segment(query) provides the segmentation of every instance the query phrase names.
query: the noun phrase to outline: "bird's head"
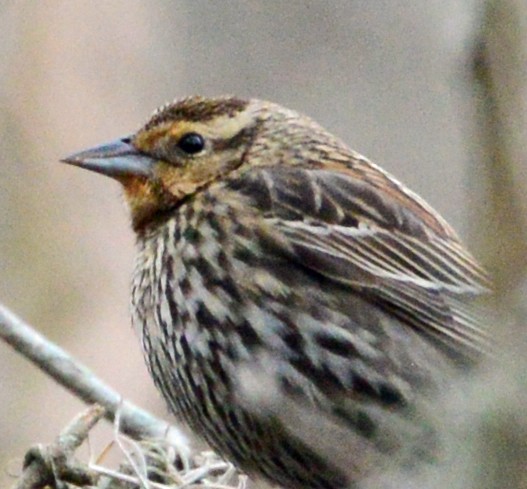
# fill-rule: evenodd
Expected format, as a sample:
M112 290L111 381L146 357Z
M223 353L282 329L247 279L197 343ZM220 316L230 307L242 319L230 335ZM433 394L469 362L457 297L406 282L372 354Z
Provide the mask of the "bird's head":
M134 227L138 230L160 215L174 208L187 198L242 167L255 147L261 150L252 153L260 154L264 144L267 156L275 152L279 160L280 143L284 138L280 128L290 130L290 120L295 119L303 120L298 115L279 106L257 100L243 100L232 97L213 98L191 97L167 105L156 111L146 124L133 135L71 155L62 161L115 178L123 185L125 196L130 208ZM258 157L250 157L251 165L258 164Z

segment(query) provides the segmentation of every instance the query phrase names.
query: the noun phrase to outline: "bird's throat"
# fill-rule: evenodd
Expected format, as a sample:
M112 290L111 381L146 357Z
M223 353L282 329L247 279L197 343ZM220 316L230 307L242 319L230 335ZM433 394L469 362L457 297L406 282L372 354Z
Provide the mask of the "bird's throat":
M125 199L130 211L133 229L136 233L141 234L146 227L160 220L160 216L164 215L168 211L174 209L184 199L185 195L176 195L166 192L159 186L154 184L151 180L137 177L129 177L120 181L123 186Z

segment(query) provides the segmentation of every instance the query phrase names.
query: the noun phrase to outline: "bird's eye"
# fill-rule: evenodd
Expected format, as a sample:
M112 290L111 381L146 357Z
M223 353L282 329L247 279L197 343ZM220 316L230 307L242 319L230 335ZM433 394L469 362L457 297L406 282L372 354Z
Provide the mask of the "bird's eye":
M177 145L182 151L190 155L196 154L202 151L205 146L205 142L204 138L200 134L191 132L184 135L180 138Z

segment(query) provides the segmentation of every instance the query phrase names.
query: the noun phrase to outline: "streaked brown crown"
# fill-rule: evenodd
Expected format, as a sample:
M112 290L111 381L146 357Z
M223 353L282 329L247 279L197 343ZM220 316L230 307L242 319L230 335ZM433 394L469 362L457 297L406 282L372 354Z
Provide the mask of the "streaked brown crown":
M160 124L182 120L192 122L205 122L218 117L234 117L239 113L246 109L249 102L235 97L223 97L212 99L199 96L193 96L176 101L165 105L157 109L143 128L143 130L148 130Z

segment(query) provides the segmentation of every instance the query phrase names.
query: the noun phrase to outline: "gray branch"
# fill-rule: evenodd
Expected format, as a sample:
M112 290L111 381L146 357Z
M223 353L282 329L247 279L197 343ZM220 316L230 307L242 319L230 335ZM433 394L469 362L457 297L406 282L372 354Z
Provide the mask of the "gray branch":
M32 362L39 368L68 390L88 404L99 404L105 408L107 418L113 422L118 410L120 421L119 429L124 433L135 438L165 438L170 437L171 442L184 449L187 445L185 437L178 429L159 419L129 402L123 400L122 396L95 376L88 368L73 358L65 351L51 342L7 308L0 304L0 337L14 349Z

